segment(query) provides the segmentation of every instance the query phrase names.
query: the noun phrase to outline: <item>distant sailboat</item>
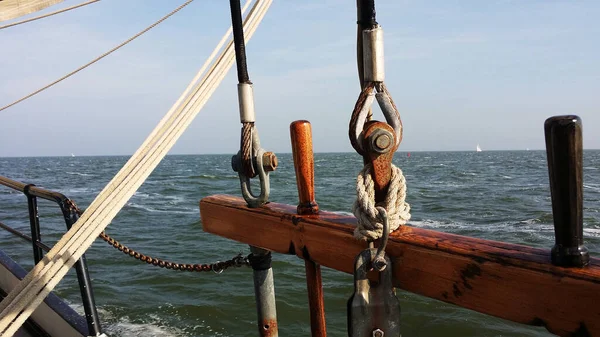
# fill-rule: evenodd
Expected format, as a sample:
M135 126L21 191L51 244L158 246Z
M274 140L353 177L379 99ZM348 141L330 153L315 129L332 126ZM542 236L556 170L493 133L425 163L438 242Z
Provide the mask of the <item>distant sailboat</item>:
M476 147L476 152L482 152L481 148L480 147L478 143Z
M71 157L75 157L76 156L72 153L71 152Z

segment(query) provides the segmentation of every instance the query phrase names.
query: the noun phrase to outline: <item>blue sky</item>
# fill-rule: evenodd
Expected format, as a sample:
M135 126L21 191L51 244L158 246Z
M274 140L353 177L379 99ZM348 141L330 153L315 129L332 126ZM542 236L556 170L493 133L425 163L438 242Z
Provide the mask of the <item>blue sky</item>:
M378 20L385 30L386 83L401 112L405 130L400 150L473 150L478 142L484 150L544 148L543 123L548 116L574 113L583 118L585 148L600 148L600 42L600 1L423 1L377 0ZM133 153L185 88L230 24L228 0L197 0L133 43L83 72L33 98L0 113L0 156L69 155L108 155ZM276 0L248 47L249 74L255 85L257 123L263 147L278 152L290 152L288 123L305 118L313 123L314 145L316 152L352 151L347 135L349 117L359 92L355 60L355 1L333 0L309 1ZM0 105L6 104L42 86L96 57L163 16L184 1L134 0L103 0L93 5L25 25L0 30ZM235 153L239 145L235 66L171 153ZM78 3L69 0L51 10Z

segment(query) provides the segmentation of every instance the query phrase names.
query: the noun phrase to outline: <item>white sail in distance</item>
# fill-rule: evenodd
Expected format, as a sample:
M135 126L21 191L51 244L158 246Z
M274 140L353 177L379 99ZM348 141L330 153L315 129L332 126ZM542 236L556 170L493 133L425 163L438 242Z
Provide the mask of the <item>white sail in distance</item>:
M0 0L0 22L9 20L13 19L42 10L48 7L64 1L65 0Z

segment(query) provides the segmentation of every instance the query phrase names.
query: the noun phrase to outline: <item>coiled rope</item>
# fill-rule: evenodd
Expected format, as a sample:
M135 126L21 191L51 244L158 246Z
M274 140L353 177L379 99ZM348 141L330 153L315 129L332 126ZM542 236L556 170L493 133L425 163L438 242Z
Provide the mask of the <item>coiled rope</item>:
M212 62L222 43L214 51L190 85L141 146L91 204L83 215L52 249L7 296L0 304L0 335L8 337L12 336L87 249L107 226L167 153L206 102L233 64L234 56L233 45L231 40L217 60L206 73L204 71ZM250 39L271 4L272 0L257 0L245 21L246 40ZM203 74L203 78L197 83Z
M378 206L382 207L387 211L388 221L390 227L390 231L394 231L402 225L406 224L410 217L410 205L405 202L406 196L406 181L401 169L392 164L392 168L391 177L386 197L383 202L375 203L375 193L374 182L372 176L372 165L368 164L358 173L356 188L357 198L353 206L353 213L357 219L357 226L354 232L355 238L365 241L373 241L382 237L383 231L383 225L377 209Z
M57 84L83 70L97 62L121 48L142 35L173 15L195 0L188 0L168 14L163 17L151 25L115 47L99 56L91 61L67 74L60 78L11 103L0 108L0 111L7 109L23 101L28 99L37 94Z
M0 30L11 27L38 20L75 9L100 1L101 0L90 0L85 2L65 8L49 13L31 18L12 23L0 26Z

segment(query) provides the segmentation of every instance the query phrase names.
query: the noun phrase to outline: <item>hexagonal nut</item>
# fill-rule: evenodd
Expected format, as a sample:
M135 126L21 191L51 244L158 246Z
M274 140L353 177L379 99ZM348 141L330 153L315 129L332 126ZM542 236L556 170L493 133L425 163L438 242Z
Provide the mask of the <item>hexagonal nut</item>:
M375 337L384 337L384 332L380 329L376 329L372 331L374 332L373 333L372 336Z
M278 165L278 160L276 155L272 152L265 152L263 155L263 167L266 172L270 172L275 171Z

